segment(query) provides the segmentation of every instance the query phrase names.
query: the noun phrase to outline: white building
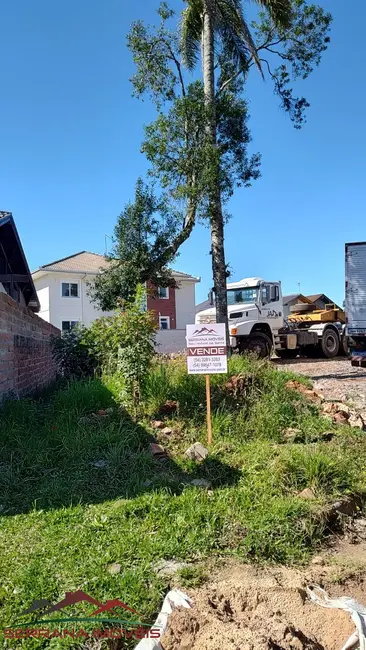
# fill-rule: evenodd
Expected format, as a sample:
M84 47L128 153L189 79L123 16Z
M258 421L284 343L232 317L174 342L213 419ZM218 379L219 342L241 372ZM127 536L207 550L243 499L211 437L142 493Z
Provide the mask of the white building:
M103 312L97 308L88 295L88 282L99 273L108 267L108 262L103 256L93 253L83 251L73 255L42 266L32 273L33 280L40 304L39 316L64 331L71 329L76 323L81 323L87 326L99 317L112 315L113 312ZM185 346L185 326L189 323L194 323L195 317L195 285L200 279L178 271L173 271L173 275L178 285L178 289L166 288L159 289L157 298L148 295L147 302L148 309L155 310L159 330L157 340L159 346L158 350L162 352L174 352L183 350Z

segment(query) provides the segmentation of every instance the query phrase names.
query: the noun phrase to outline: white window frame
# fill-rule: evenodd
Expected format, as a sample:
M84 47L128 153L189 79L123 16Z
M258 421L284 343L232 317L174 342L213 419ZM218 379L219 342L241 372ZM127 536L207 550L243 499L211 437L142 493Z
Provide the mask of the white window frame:
M60 327L61 333L68 331L71 331L72 328L68 330L63 330L62 326L63 322L67 322L71 323L73 322L78 324L80 323L80 319L79 318L69 319L62 318L60 322L61 323Z
M65 279L60 281L60 295L62 299L71 299L75 300L80 299L80 295L81 291L80 286L80 281L76 280L65 280ZM65 284L69 284L67 285L76 284L78 288L78 295L76 296L63 296L62 291L62 285Z
M168 300L169 298L169 287L158 287L158 298L164 300ZM159 293L160 289L165 289L166 291L166 296L160 296Z
M170 330L170 316L160 316L159 314L159 330ZM161 322L162 320L166 321L168 326L167 328L162 328L161 326Z

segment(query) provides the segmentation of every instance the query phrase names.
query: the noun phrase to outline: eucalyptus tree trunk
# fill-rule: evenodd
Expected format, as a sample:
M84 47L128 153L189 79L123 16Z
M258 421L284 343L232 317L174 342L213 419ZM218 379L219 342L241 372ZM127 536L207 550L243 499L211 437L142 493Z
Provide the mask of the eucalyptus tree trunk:
M226 286L226 269L224 245L224 222L219 181L220 169L217 148L217 128L215 95L214 48L214 27L210 5L212 0L203 0L204 13L203 18L202 49L202 61L207 125L206 132L210 150L209 156L210 174L209 198L212 265L216 306L216 319L218 323L226 323L228 333L227 299Z

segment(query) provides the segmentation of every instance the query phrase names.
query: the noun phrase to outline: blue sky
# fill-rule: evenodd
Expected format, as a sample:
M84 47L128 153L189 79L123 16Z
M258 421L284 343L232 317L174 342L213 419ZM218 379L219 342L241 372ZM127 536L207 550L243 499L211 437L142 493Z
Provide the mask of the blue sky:
M134 69L124 38L134 18L153 19L156 0L61 0L5 0L0 6L2 41L0 60L1 97L0 112L0 209L13 212L31 269L83 249L104 253L106 234L112 234L117 215L132 195L136 178L146 170L146 162L139 151L144 125L155 117L149 104L132 98L129 79ZM362 50L366 9L365 0L319 0L333 15L332 41L321 65L303 85L301 91L311 103L307 125L299 133L280 110L270 84L254 73L248 84L253 152L262 152L262 177L251 188L238 190L230 205L231 219L226 230L226 254L233 270L233 280L258 275L268 280L282 280L284 293L297 292L299 282L302 293L326 293L339 302L344 298L344 242L366 240L365 197L366 176L365 169L366 135L365 121L366 75ZM175 268L203 278L197 289L197 302L204 299L212 282L209 231L200 226L182 249ZM172 3L179 8L182 3L176 0Z

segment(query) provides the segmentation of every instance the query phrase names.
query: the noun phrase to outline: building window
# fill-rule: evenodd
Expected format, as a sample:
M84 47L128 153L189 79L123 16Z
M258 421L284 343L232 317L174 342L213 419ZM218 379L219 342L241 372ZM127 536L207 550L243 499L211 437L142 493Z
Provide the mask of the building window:
M159 316L159 328L162 330L166 330L170 329L170 317L168 316Z
M79 287L78 283L72 283L62 282L62 289L61 293L62 297L75 297L75 298L79 297Z
M169 299L169 288L167 287L158 287L158 298L161 299Z
M67 332L71 331L74 327L78 325L78 321L62 321L62 327L61 325L62 332Z

